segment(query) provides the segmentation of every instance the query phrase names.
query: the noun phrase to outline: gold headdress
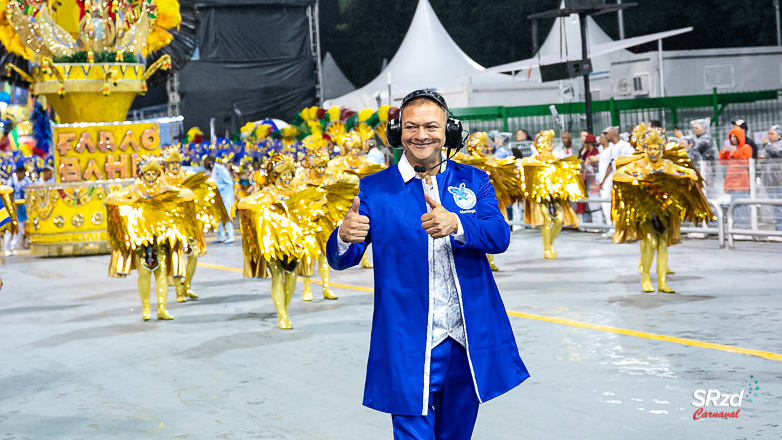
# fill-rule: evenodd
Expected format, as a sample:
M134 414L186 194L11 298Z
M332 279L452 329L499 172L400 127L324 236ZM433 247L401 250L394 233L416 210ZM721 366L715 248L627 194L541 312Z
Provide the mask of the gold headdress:
M339 144L341 148L343 155L346 155L350 149L355 148L362 148L363 141L359 134L352 131L342 136Z
M177 162L182 162L183 158L177 148L173 148L165 157L165 161L166 163Z
M486 132L476 132L469 136L466 146L470 153L474 153L477 148L481 147L487 147L487 136Z
M282 174L287 171L295 172L295 164L292 158L289 155L278 153L267 160L266 167L266 171L269 181L274 182Z
M142 174L145 173L149 171L155 171L160 174L162 171L161 165L157 159L152 159L148 161L142 166L141 170Z
M643 122L634 128L630 138L631 143L637 151L643 150L646 145L654 144L664 146L667 142L665 130L661 128L653 128L651 127L647 128Z
M553 144L553 140L555 136L554 130L542 130L536 135L535 140L535 147L538 152L541 152L547 150Z

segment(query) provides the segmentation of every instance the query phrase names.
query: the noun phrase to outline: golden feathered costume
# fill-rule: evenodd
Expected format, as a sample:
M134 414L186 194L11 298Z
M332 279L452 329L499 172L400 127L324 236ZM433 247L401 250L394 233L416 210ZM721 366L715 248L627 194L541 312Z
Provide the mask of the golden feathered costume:
M157 317L160 321L173 319L166 310L168 276L179 280L187 275L187 253L202 254L206 249L202 228L196 217L196 209L193 191L168 185L162 178L162 169L157 159L152 159L142 166L141 178L132 186L110 193L105 200L109 240L112 250L109 271L109 276L124 277L136 268L139 273L138 287L142 303L142 318L149 321L151 314L149 301L150 293L150 279L154 273L157 301Z
M544 258L549 259L557 259L557 254L552 244L563 227L578 224L578 217L571 203L586 198L586 189L580 173L580 162L577 157L557 158L553 155L554 130L543 130L535 137L537 155L522 159L525 198L524 221L536 228L542 227L541 232L544 248Z
M554 201L559 202L563 212L563 226L578 225L578 218L572 203L586 198L586 189L580 173L580 160L575 156L559 159L551 155L554 130L548 130L543 136L539 136L535 144L539 154L522 159L524 182L525 202L524 221L536 228L542 226L544 222L542 212L539 207L541 203Z
M473 166L486 172L495 191L499 204L500 211L505 215L505 208L509 205L523 201L524 195L521 172L517 165L514 157L509 157L502 159L498 159L488 154L487 136L485 132L476 132L471 135L466 145L469 154L459 153L452 159L456 162Z
M612 198L612 217L616 225L613 241L617 243L637 241L643 234L639 229L639 224L649 221L655 216L664 222L670 231L668 245L674 245L681 242L681 221L690 221L697 225L702 222L716 219L703 192L703 179L690 160L685 150L679 145L673 142L665 142L663 154L663 165L653 170L648 166L643 149L630 156L624 157L617 161L617 172L634 177L629 181L614 179ZM641 135L646 127L642 124L634 129L634 138ZM656 136L663 139L659 132Z
M0 206L0 233L8 231L12 234L16 234L18 231L18 225L16 213L16 206L14 202L13 191L12 187L4 185L0 185L0 200L2 203Z
M666 142L665 131L660 128L646 128L643 123L634 129L632 140L640 151L619 161L613 180L612 203L612 215L616 228L613 239L615 243L641 241L641 282L643 290L649 292L653 291L650 275L651 266L656 253L657 259L658 290L667 293L676 293L667 285L668 261L668 246L681 243L681 222L686 219L696 224L715 218L702 191L703 180L681 147L674 143Z

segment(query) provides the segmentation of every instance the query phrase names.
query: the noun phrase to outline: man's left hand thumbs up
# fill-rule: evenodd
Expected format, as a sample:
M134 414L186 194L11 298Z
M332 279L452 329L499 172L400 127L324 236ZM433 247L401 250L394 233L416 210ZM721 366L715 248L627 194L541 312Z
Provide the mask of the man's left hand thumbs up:
M434 238L442 238L456 233L458 229L458 219L456 214L450 212L427 195L425 195L426 202L432 210L421 217L422 228L426 230L426 233Z

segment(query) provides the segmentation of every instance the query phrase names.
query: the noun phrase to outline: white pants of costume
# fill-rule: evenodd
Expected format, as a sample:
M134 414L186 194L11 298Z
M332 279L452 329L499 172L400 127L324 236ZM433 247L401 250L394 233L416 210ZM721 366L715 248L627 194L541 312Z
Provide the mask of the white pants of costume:
M12 234L8 231L5 232L4 239L3 251L15 250L18 248L24 231L25 222L19 222L18 225L19 228L17 234Z
M611 202L602 202L601 204L603 219L607 224L612 224L611 213ZM612 179L608 179L605 183L603 187L600 191L600 198L607 199L611 199L612 193Z
M234 241L234 227L232 222L227 222L224 229L223 224L219 224L217 232L218 238L222 241Z

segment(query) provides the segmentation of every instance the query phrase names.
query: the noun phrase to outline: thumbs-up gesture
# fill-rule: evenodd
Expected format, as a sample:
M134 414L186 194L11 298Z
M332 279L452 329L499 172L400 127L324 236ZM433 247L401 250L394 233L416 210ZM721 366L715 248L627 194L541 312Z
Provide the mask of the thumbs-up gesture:
M359 243L365 240L369 231L369 217L359 214L360 199L357 195L353 200L352 205L339 229L339 236L344 242L353 243Z
M456 233L458 229L458 219L456 214L450 212L427 195L425 195L425 200L432 210L421 217L422 228L426 230L426 233L436 239L446 237Z

